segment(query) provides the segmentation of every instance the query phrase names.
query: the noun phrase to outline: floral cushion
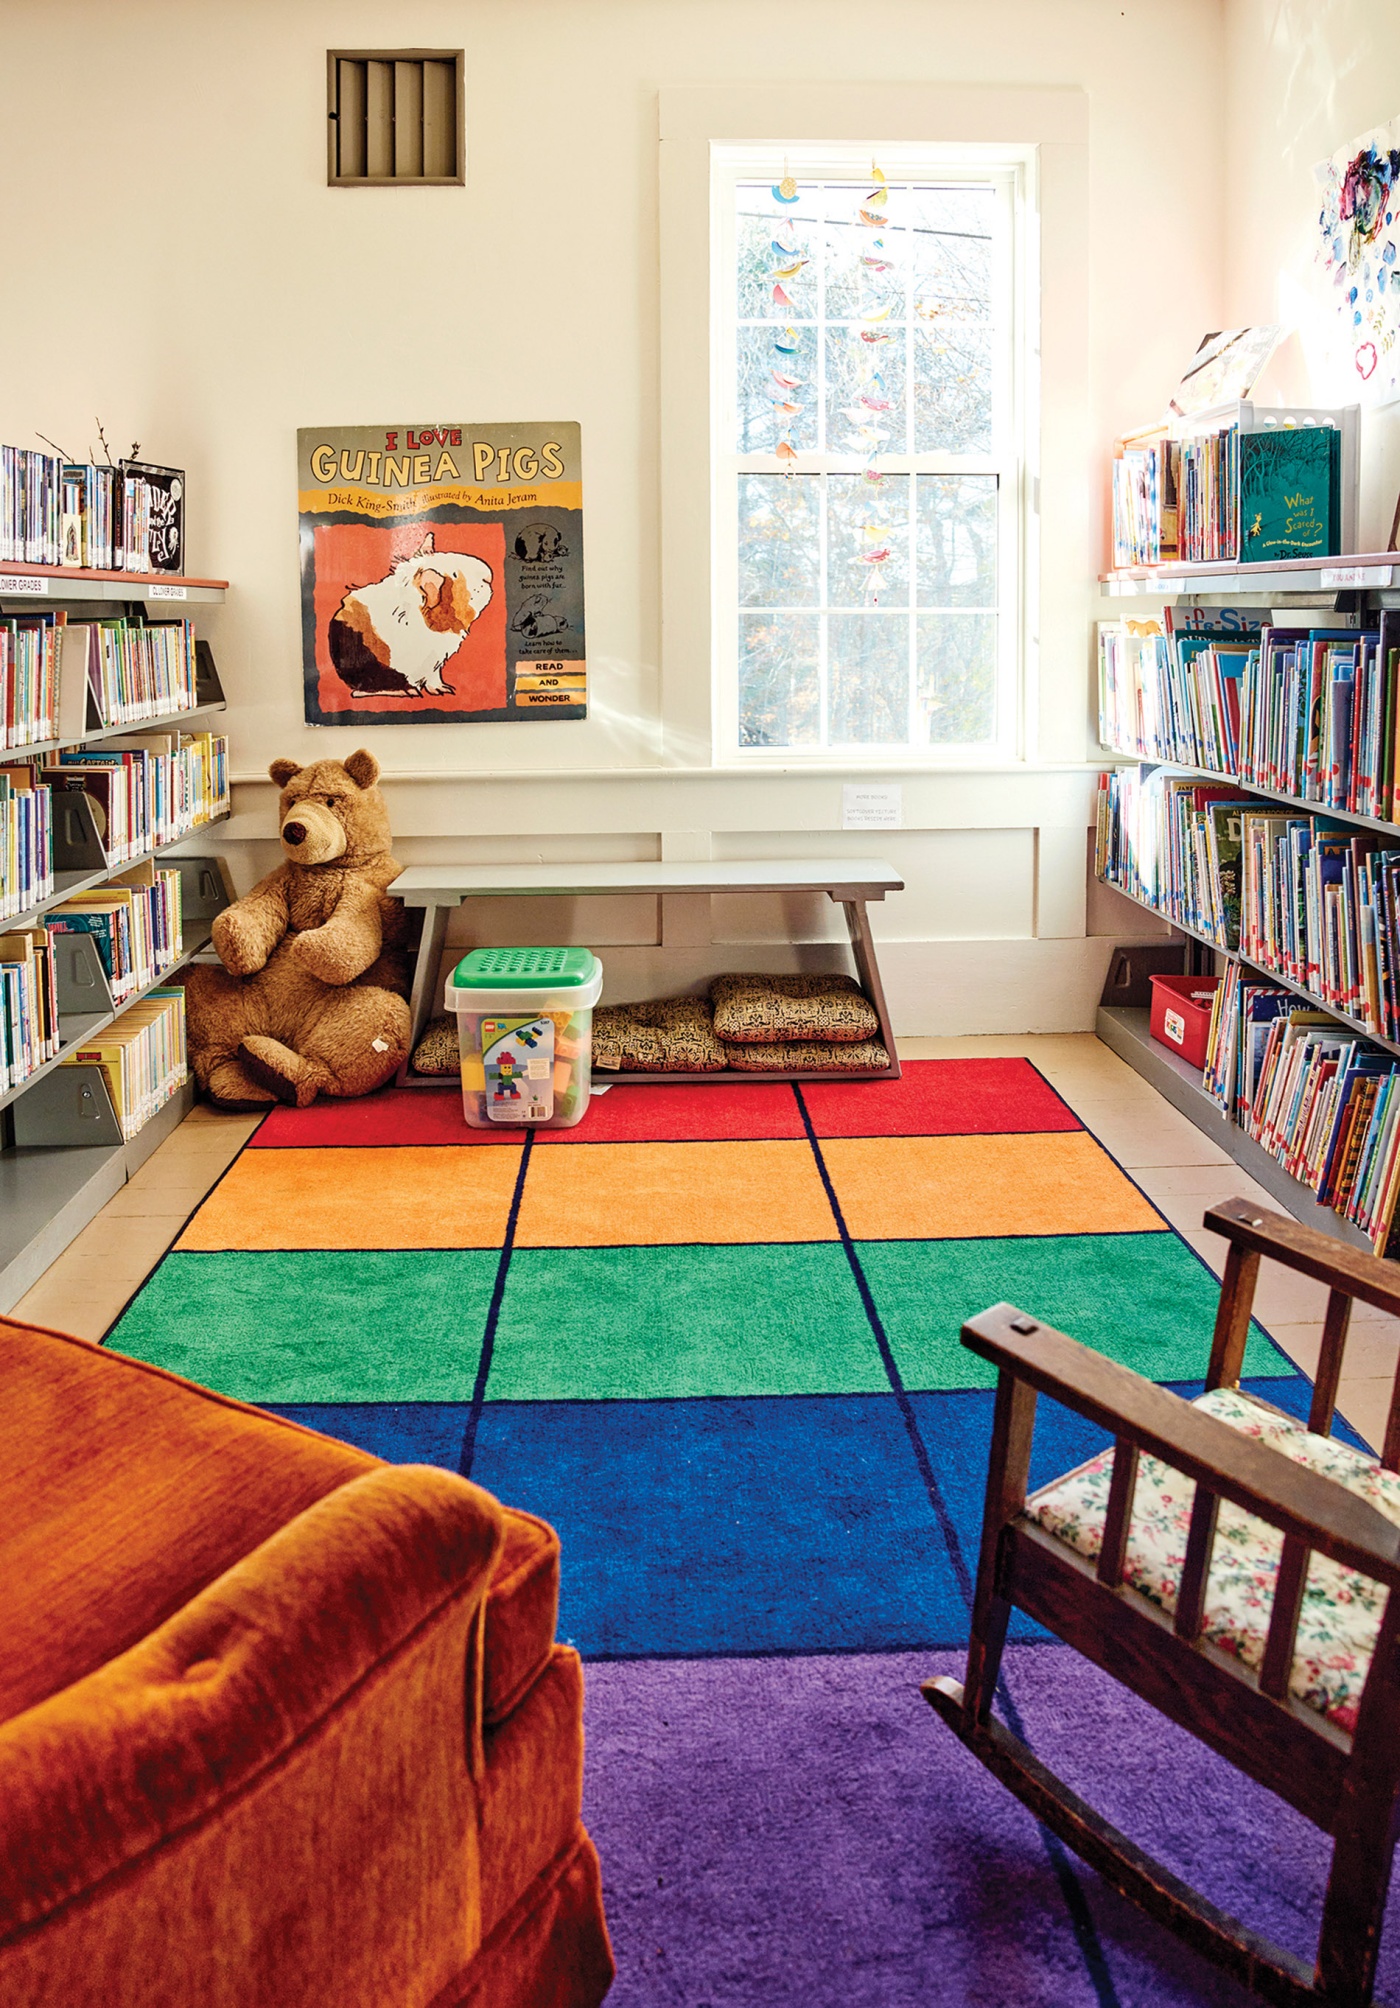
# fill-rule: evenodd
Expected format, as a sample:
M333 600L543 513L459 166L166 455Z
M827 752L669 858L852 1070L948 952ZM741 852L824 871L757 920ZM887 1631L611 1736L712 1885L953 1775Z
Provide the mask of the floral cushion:
M1296 1698L1351 1732L1388 1595L1382 1584L1316 1553L1310 1562L1297 1631L1290 1689ZM1278 1531L1225 1500L1221 1502L1209 1576L1202 1635L1255 1669L1262 1661L1282 1543ZM1222 1389L1201 1396L1194 1406L1344 1485L1400 1526L1400 1476L1343 1443L1311 1433L1302 1424L1238 1390ZM1194 1495L1194 1483L1154 1457L1143 1455L1139 1461L1124 1574L1126 1582L1170 1614L1175 1610ZM1026 1516L1087 1558L1098 1558L1106 1516L1114 1453L1111 1448L1035 1494L1027 1501Z

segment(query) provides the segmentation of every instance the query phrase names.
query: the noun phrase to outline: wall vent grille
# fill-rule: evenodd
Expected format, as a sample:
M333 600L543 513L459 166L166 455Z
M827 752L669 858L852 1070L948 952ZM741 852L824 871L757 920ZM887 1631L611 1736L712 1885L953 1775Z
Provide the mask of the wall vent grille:
M462 51L405 50L397 51L332 51L328 53L329 183L333 186L412 186L464 184L465 178L464 68Z

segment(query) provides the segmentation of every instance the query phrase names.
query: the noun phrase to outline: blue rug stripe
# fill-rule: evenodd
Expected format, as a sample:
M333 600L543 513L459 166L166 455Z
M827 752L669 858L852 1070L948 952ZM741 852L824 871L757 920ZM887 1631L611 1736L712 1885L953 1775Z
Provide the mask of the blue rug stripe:
M489 1379L495 1341L514 1245L515 1234L534 1142L534 1130L527 1128L507 1219L493 1291L486 1318L473 1393L458 1462L458 1469L463 1478L470 1478L475 1455L477 1433Z
M800 1085L794 1081L793 1091L840 1239L877 1346L893 1396L896 1400L929 1500L947 1548L950 1562L970 1613L973 1595L972 1579L913 1412L912 1405L844 1216Z

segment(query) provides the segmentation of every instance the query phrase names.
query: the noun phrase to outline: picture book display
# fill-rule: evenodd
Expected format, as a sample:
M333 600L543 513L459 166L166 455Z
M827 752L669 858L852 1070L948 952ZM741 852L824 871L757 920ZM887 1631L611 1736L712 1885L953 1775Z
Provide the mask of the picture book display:
M1330 556L1342 551L1345 507L1356 491L1356 405L1340 409L1261 407L1242 400L1216 409L1166 420L1122 437L1115 444L1112 466L1112 563L1119 570L1168 563L1262 563Z
M1212 332L1205 335L1169 403L1168 412L1175 417L1191 416L1226 402L1248 398L1258 376L1276 349L1284 331L1280 326L1270 325Z
M580 427L560 424L398 426L349 429L302 429L298 437L305 718L312 724L454 723L587 716Z

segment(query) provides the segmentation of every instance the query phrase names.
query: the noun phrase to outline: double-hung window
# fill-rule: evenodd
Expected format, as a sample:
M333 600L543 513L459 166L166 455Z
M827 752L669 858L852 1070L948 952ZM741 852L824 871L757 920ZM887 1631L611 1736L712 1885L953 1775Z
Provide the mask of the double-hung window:
M813 149L799 157L770 149L717 144L712 153L713 224L714 606L720 736L734 758L767 754L961 762L1016 752L1021 661L1021 523L1025 470L1024 288L1020 280L1021 165L988 159L988 149Z

